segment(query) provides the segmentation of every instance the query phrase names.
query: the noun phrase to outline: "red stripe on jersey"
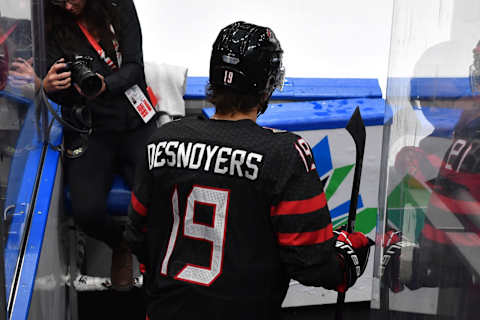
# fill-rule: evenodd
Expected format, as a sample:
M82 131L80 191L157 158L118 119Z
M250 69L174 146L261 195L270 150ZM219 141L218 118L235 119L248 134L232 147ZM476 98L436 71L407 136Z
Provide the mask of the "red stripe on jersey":
M450 242L454 244L468 247L472 247L479 248L480 246L480 239L477 234L469 232L448 232L446 233L450 241Z
M278 243L283 246L293 246L312 245L321 243L327 241L333 237L333 227L331 223L329 225L322 229L315 231L311 232L293 233L277 233L278 239Z
M422 228L422 233L425 238L437 243L442 244L447 244L449 241L444 231L433 228L431 225L426 223L423 229Z
M428 224L425 224L422 233L424 237L436 243L445 245L448 244L452 244L464 246L469 247L480 247L480 239L478 234L471 232L444 232L446 231L436 229L432 226Z
M284 201L280 202L277 206L272 206L271 211L271 216L281 215L300 214L310 213L316 211L325 207L327 203L325 193L321 192L323 193L310 199L295 201Z
M147 208L138 200L133 192L131 194L131 204L133 208L138 214L142 216L146 216L147 214Z
M445 169L442 172L446 177L453 182L461 185L468 189L471 195L476 201L480 201L480 173L458 172Z
M477 200L470 201L466 201L447 197L435 192L431 196L430 200L431 204L435 206L444 211L451 212L454 214L471 215L476 215L476 216L480 215L480 204ZM468 191L464 190L466 197L472 197Z

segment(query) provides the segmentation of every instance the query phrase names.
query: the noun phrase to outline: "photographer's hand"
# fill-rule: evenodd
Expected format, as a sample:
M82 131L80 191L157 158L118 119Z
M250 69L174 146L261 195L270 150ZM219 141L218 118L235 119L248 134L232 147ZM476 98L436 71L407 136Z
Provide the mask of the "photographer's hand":
M48 93L66 89L71 86L71 71L61 72L62 70L68 66L64 63L64 59L62 58L52 65L52 66L43 80L43 84L44 90Z
M36 74L33 68L33 58L26 60L20 57L18 57L12 64L9 72L9 76L11 76L10 80L14 85L18 86L22 86L28 83L33 81L35 85L35 90L38 90L40 87L41 80Z

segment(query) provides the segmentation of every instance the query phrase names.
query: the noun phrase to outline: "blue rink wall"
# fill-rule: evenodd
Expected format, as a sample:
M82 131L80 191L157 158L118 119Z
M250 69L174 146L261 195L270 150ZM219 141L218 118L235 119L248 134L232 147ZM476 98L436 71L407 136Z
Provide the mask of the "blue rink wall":
M293 131L306 136L310 143L317 159L319 175L324 179L328 177L326 189L333 220L336 225L344 223L348 209L354 158L353 149L340 143L349 139L343 129L355 107L358 105L367 127L367 142L371 135L378 153L381 149L381 134L383 125L390 112L385 113L385 104L377 79L312 79L294 78L288 79L284 92L274 92L271 108L259 118L259 124L271 127ZM51 148L46 148L42 154L44 161L40 163L39 185L31 222L21 271L18 278L18 288L14 297L15 301L10 319L59 319L69 312L70 303L67 292L67 253L63 245L61 226L63 215L63 186L61 182L62 173L59 163L59 153ZM286 306L295 306L335 302L324 292L312 292L310 288L298 287L297 283L292 283L293 290L289 291ZM359 223L364 233L375 232L378 192L372 195L360 194L359 209ZM130 193L121 180L115 181L109 200L110 211L124 215L129 202ZM187 82L187 90L184 100L203 100L206 81L204 77L190 77ZM435 112L430 109L425 109L426 117L434 126L437 121L442 127L441 134L447 137L452 133L452 119L437 119ZM371 293L371 284L367 281L362 284L358 299L347 294L347 301L368 301ZM61 141L61 129L54 125L55 129L50 140L57 144ZM373 154L368 160L374 170L378 160L377 172L380 170L380 157ZM212 115L213 109L203 108L203 113L208 117ZM378 179L374 174L363 175L374 179L378 190ZM347 158L337 164L335 158L340 156ZM426 89L431 83L427 78L423 85ZM14 237L14 233L9 233L8 243ZM464 84L464 79L454 79L460 83ZM347 149L343 154L335 150ZM37 176L37 170L30 174ZM415 85L422 87L421 81ZM21 179L33 179L25 176Z

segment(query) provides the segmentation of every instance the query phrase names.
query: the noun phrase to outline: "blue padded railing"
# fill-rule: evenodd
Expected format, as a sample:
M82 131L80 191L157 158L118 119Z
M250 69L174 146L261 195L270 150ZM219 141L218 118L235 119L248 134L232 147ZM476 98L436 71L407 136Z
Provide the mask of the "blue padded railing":
M421 111L426 119L433 125L434 129L431 135L437 137L451 138L453 133L454 127L460 118L462 110L454 107L454 101L464 98L469 98L475 95L472 91L470 85L470 79L467 77L444 77L440 78L418 77L412 78L388 78L388 87L387 98L397 98L400 94L411 100L422 100L421 108L412 104L413 108ZM388 119L392 117L391 108L387 108L387 112L384 117ZM441 108L435 105L437 101L443 101ZM452 107L445 106L445 101L451 101Z
M333 78L286 78L286 82L282 91L275 90L272 96L272 100L290 100L299 101L316 100L339 99L364 98L382 98L382 92L377 79ZM188 77L187 82L186 91L184 99L197 100L205 99L205 91L208 81L208 77Z
M410 96L419 99L456 99L456 98L472 96L472 91L471 91L469 78L411 78Z
M411 78L389 78L387 86L387 96L396 96L399 92L403 95L408 95L409 98L416 99L430 100L435 99L454 99L472 96L472 92L470 86L470 80L466 77L445 77L439 78L417 77Z
M257 123L262 126L291 131L298 131L328 129L344 128L348 122L356 106L360 107L362 117L366 126L383 125L385 109L385 100L381 99L342 99L340 100L329 100L298 102L294 102L275 104L271 104L265 113L259 117ZM209 118L214 114L214 108L204 108L202 113Z

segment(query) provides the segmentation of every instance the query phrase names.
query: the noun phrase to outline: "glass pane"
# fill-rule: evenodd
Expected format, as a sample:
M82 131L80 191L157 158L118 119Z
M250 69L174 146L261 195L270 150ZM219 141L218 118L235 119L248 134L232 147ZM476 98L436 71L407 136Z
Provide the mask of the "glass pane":
M0 205L3 215L5 238L5 281L7 300L14 283L15 274L25 230L28 225L28 216L42 152L43 143L39 137L40 130L38 124L42 116L36 109L34 104L35 88L35 69L33 53L31 10L30 0L1 0L0 5L0 154Z
M480 2L476 0L455 1L451 0L395 0L387 94L387 109L384 128L379 219L376 250L372 306L377 319L477 319L475 310L480 301L480 115L480 51L478 30L480 26Z

